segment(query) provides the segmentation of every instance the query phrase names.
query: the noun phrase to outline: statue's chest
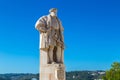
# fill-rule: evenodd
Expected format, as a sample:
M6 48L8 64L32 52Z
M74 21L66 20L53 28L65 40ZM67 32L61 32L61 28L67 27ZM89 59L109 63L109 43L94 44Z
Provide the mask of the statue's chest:
M59 28L59 23L57 19L53 18L51 22L51 25L54 29L58 30Z

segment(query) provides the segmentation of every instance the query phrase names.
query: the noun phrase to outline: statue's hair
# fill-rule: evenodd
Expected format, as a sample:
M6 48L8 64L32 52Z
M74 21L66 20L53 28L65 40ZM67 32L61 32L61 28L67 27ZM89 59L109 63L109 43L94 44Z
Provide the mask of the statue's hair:
M52 8L48 11L51 12L57 12L57 8Z

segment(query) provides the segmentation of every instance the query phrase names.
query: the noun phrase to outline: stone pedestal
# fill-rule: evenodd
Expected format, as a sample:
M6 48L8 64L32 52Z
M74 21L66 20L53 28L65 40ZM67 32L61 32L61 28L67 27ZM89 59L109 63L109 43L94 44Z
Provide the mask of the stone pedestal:
M64 64L55 63L53 64L48 64L48 62L47 58L48 60L47 51L43 50L40 50L40 75L39 79L42 80L66 80L65 72L65 68Z

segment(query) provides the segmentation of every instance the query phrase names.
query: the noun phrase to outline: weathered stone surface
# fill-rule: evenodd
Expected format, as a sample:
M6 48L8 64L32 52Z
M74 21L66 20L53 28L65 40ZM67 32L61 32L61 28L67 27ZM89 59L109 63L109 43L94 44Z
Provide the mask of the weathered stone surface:
M47 65L42 65L40 68L40 80L65 80L65 66L62 64L45 64Z

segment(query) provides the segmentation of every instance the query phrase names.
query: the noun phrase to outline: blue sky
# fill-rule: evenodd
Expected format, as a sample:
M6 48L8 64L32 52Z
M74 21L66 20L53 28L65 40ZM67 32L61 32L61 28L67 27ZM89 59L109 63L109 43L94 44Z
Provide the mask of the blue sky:
M63 0L10 0L0 0L0 73L38 73L39 71L39 33L34 27L35 23L39 17L49 14L48 10L53 7L58 8L58 16L61 20L63 24L65 30L64 31L65 43L66 47L65 52L65 61L66 69L67 71L80 70L105 70L109 69L111 64L115 61L120 61L120 4L119 6L120 2L119 0Z

